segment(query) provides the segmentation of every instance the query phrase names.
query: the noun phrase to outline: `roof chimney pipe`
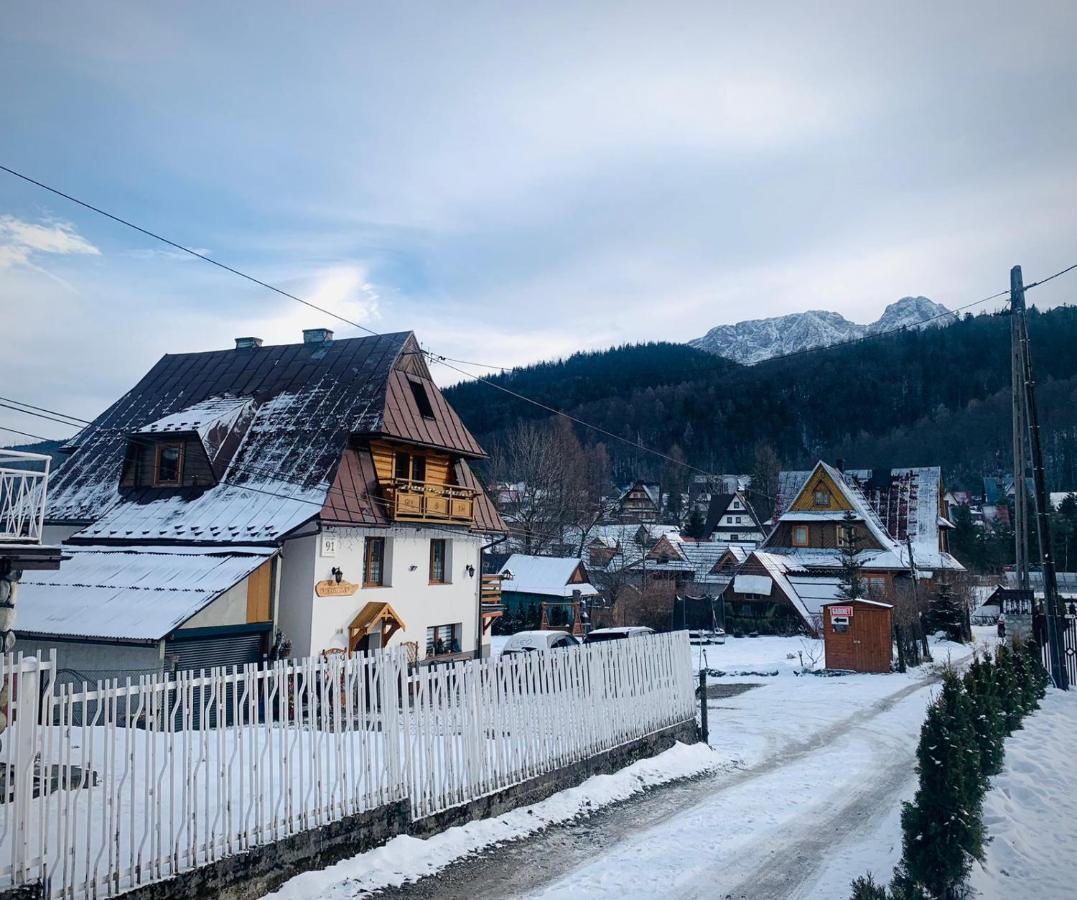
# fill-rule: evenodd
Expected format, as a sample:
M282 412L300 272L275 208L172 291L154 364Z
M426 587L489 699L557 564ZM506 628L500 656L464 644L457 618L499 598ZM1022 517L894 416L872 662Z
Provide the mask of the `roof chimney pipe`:
M239 350L244 349L249 349L261 347L263 342L261 338L255 337L237 337L235 340L235 349Z
M303 329L303 339L305 344L329 343L333 338L334 332L327 328L316 328L312 329Z
M844 474L845 468L845 462L844 458L838 458L836 461L836 467L838 471Z

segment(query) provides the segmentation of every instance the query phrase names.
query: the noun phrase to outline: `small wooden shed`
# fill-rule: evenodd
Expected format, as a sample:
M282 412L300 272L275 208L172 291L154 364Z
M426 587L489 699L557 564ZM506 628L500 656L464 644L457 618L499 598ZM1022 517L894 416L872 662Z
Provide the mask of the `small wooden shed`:
M865 599L823 604L823 630L826 668L882 673L891 671L892 651L892 605Z

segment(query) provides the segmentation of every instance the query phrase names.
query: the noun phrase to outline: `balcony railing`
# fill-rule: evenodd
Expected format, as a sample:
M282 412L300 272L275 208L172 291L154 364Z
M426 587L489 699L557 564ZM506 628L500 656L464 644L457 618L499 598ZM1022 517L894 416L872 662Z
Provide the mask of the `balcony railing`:
M402 479L396 479L387 492L393 519L399 521L434 522L471 525L474 520L474 506L476 491L468 488Z
M41 543L42 536L50 458L45 455L8 450L0 450L0 543Z

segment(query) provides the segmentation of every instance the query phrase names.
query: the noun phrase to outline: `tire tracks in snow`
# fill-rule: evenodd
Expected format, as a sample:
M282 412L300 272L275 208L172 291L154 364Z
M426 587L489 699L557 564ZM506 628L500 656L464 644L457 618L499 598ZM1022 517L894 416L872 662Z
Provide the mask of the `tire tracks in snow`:
M379 893L378 897L474 900L519 896L542 891L616 847L677 818L690 816L720 801L723 794L792 767L856 731L892 745L893 757L882 774L838 807L815 819L800 840L787 841L768 851L765 859L753 858L751 868L736 877L735 887L716 889L720 878L733 874L727 866L702 869L691 885L678 885L677 897L727 897L733 900L786 900L816 872L827 845L866 826L883 814L908 781L912 768L913 751L902 752L897 743L871 728L870 724L907 698L935 684L941 676L934 672L818 731L806 739L786 742L769 758L754 766L721 770L711 775L659 787L638 797L595 812L585 820L552 826L534 835L456 862L435 875ZM787 823L774 829L779 832L790 829ZM652 896L663 896L661 887Z

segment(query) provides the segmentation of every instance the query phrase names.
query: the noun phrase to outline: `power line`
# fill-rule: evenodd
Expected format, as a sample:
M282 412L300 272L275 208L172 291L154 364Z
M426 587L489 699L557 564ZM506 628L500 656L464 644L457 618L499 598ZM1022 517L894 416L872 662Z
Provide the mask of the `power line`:
M70 422L52 415L47 415L42 412L35 412L29 409L24 409L9 403L0 402L0 407L28 415L34 416L71 427L79 427L76 423Z
M54 440L45 437L5 426L0 426L0 430L9 432L41 441L49 441Z
M132 222L0 163L0 170L129 228L285 297L375 336L381 335L368 327L293 294ZM712 477L718 476L635 441L628 439L581 419L452 365L449 361L488 368L495 371L505 371L505 367L484 363L460 361L425 350L424 355L456 372L551 413L568 419L576 424L695 472ZM807 353L833 349L862 342L903 330L903 326L890 329L843 342L804 349L768 359L763 362L787 359ZM1009 294L1008 289L923 320L921 324L952 315L972 307ZM1077 268L1077 263L1026 287L1026 290L1043 284Z
M0 401L15 404L19 406L38 411L48 413L66 418L72 419L74 423L92 424L91 422L77 417L68 415L31 404L5 397L0 396Z
M34 179L0 163L0 170L51 193L181 251L240 277L246 280L366 332L375 336L379 334L366 326L304 299L177 242L44 183Z

